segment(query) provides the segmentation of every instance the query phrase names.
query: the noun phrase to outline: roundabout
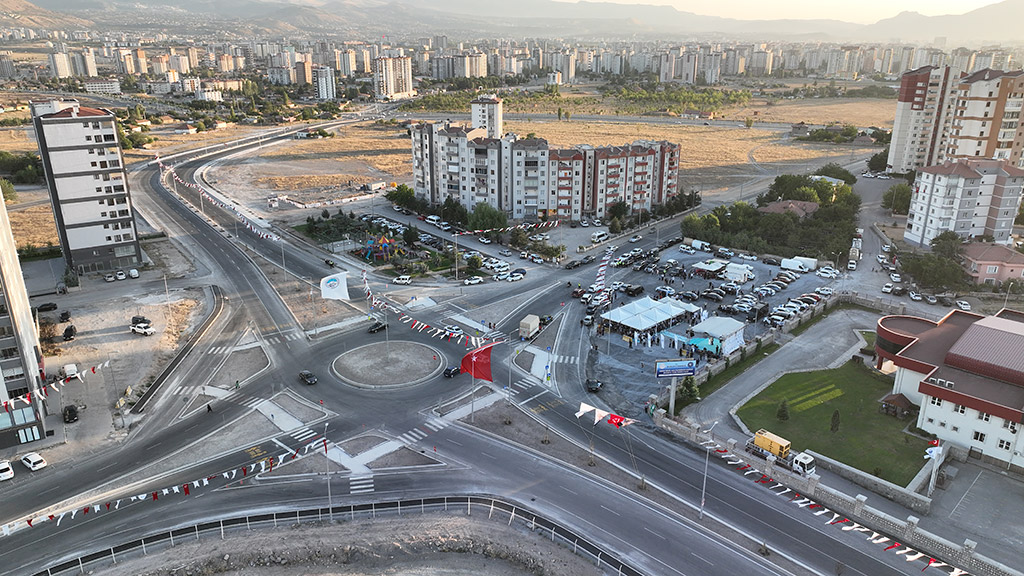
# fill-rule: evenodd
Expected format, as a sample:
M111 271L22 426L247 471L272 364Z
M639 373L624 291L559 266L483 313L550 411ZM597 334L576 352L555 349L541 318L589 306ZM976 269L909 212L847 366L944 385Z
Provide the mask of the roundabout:
M331 364L331 372L341 380L353 386L366 389L394 389L415 386L436 377L445 367L446 358L440 350L424 344L408 341L392 341L387 343L377 342L352 349L336 357Z

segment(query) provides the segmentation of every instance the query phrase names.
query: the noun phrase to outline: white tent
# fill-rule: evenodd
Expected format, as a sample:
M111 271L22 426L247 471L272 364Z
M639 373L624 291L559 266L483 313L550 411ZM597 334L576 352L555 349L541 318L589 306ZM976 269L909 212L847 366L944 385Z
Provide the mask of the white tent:
M669 298L654 300L648 297L636 300L602 314L600 318L625 327L632 331L648 331L662 323L669 322L686 313L698 310L698 308L690 304Z
M734 351L743 345L744 341L743 331L745 324L734 319L726 317L714 316L694 326L692 330L696 336L704 335L708 337L715 338L722 342L722 354L727 355Z

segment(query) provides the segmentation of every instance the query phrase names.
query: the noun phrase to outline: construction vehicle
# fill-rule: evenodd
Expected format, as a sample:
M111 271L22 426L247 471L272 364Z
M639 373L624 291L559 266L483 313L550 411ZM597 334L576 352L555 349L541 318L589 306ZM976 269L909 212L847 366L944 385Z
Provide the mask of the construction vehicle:
M770 455L774 456L776 464L801 475L808 476L816 472L815 461L813 457L805 453L791 451L791 442L764 429L760 429L755 434L746 444L746 451L766 459Z

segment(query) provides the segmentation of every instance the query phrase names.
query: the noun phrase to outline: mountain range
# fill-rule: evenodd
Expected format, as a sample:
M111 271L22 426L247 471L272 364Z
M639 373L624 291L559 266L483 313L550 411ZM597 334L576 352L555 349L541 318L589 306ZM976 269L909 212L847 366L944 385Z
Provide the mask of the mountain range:
M588 1L571 3L554 0L312 0L34 0L39 7L71 17L95 21L98 26L123 27L126 15L146 12L203 16L226 23L241 33L288 34L304 31L317 35L386 35L397 38L442 34L474 38L491 36L588 38L593 39L719 39L929 43L942 36L952 45L973 46L1020 42L1024 10L1024 0L1006 0L959 15L926 16L910 11L867 25L828 19L749 20L700 15L666 6L634 5ZM22 0L0 0L0 12L31 17L31 4Z

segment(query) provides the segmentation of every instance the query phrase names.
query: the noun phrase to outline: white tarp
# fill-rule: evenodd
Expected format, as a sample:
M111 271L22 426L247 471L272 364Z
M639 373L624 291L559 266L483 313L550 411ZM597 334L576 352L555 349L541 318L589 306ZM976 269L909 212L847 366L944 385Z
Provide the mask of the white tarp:
M322 278L320 282L321 295L323 299L345 300L349 300L349 295L347 287L347 272L343 271L336 274Z
M739 348L744 344L744 340L743 331L745 324L734 319L720 316L714 316L694 326L692 330L696 336L700 336L705 335L709 337L716 338L722 342L722 354L727 355Z

